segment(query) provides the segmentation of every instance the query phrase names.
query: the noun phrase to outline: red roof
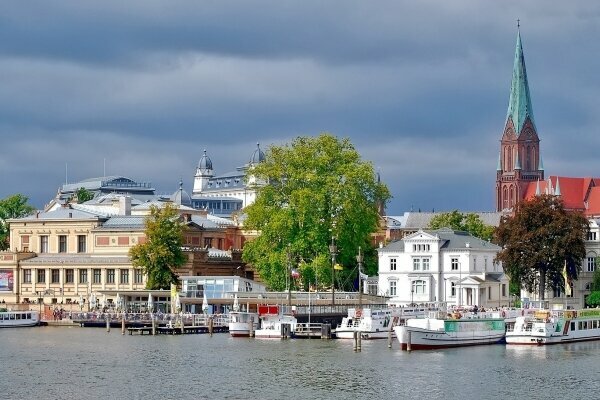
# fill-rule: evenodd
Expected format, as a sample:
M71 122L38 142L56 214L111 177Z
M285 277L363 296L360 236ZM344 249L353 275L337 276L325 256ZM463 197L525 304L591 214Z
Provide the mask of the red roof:
M534 197L537 193L539 184L539 194L560 194L566 209L577 210L582 210L586 216L595 216L600 215L600 178L584 177L567 177L551 176L543 181L538 181L530 182L525 189L525 194L524 199L528 200Z

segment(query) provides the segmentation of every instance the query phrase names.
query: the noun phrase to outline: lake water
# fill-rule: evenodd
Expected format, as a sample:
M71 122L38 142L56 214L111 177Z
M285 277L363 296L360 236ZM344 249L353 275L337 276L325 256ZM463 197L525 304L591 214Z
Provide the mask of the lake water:
M0 399L330 399L502 399L597 398L600 391L600 341L542 347L520 347L497 345L434 351L402 352L395 340L392 349L388 349L387 340L363 341L362 352L353 352L351 341L335 340L266 340L230 338L228 334L168 336L137 336L121 335L120 329L112 329L110 333L100 328L37 327L0 330L1 345L0 376Z

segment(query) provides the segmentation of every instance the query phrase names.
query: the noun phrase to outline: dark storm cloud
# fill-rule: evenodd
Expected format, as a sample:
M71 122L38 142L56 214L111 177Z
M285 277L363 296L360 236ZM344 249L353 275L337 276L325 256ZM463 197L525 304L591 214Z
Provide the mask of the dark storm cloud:
M159 1L37 2L4 4L0 19L0 152L0 198L16 191L28 195L39 208L50 199L61 183L102 175L105 163L109 174L118 174L153 183L159 193L172 193L181 178L187 190L191 189L194 168L203 149L207 149L218 174L246 163L258 142L263 146L285 143L298 135L315 135L324 130L351 139L363 157L379 168L394 197L388 211L393 214L411 209L491 210L499 141L506 115L516 33L516 18L520 18L535 115L547 174L600 175L594 150L599 144L598 56L595 48L600 36L600 6L593 2L550 5L542 1L438 1L326 2L236 1Z

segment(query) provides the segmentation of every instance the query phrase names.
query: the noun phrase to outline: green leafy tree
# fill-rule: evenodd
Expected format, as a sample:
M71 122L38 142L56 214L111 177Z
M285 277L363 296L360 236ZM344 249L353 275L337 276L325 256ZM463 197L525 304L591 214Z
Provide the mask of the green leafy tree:
M79 204L86 202L93 199L94 197L94 193L88 190L83 187L80 187L76 192L74 196Z
M252 167L247 174L248 181L268 183L256 186L257 194L256 201L245 209L247 217L244 223L246 229L256 230L259 234L257 238L245 244L243 255L245 261L252 264L269 287L276 290L285 288L290 267L300 269L302 287L331 285L331 263L330 246L334 237L337 253L334 260L345 268L335 272L336 287L351 288L356 274L356 255L360 246L365 255L365 266L367 271L376 270L376 258L370 242L370 235L378 229L379 216L376 207L379 202L388 202L390 195L387 186L377 181L372 164L363 160L348 139L340 139L330 134L324 133L317 137L297 137L291 144L269 147L266 156L266 160Z
M447 227L456 230L464 231L478 238L489 241L493 238L494 228L493 226L485 225L479 216L473 213L463 214L457 210L454 211L435 215L431 220L428 227L430 229L437 229Z
M565 210L561 199L557 196L541 195L531 200L518 203L513 216L504 216L496 231L495 238L502 249L497 255L496 259L503 262L504 270L513 282L519 282L521 286L533 293L537 288L542 300L547 289L565 288L565 271L568 281L576 280L581 269L581 260L586 256L585 238L589 229L589 223L582 213Z
M600 268L596 268L593 274L592 282L590 286L591 293L587 296L586 300L586 304L591 307L600 306ZM596 265L598 265L599 257L596 260Z
M9 246L9 239L10 229L8 221L6 220L24 217L31 214L35 211L34 207L28 204L28 198L21 194L15 194L0 200L0 250L7 250Z
M133 266L142 268L147 277L147 289L168 289L172 283L177 283L177 277L175 270L188 260L182 250L183 233L183 227L178 214L177 208L171 204L167 204L163 207L151 206L149 214L145 222L145 228L146 242L137 244L130 249L129 253Z

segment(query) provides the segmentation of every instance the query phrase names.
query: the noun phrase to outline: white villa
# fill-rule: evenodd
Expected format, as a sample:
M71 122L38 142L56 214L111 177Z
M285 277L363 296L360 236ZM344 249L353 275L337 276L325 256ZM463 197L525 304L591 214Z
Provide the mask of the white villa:
M500 247L460 231L454 231L448 228L443 228L438 230L428 231L420 230L388 245L378 249L379 282L378 287L379 294L391 297L389 303L400 304L439 302L446 302L450 304L486 307L510 306L509 279L503 272L502 265L493 261Z

